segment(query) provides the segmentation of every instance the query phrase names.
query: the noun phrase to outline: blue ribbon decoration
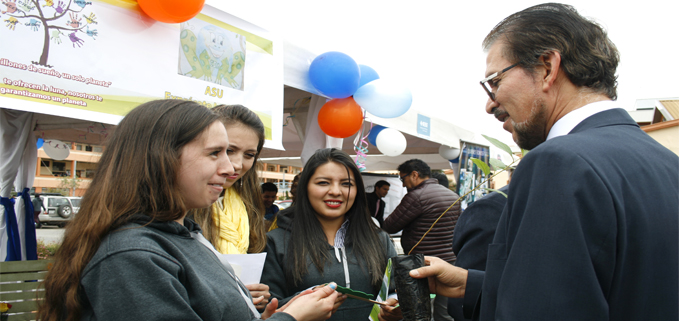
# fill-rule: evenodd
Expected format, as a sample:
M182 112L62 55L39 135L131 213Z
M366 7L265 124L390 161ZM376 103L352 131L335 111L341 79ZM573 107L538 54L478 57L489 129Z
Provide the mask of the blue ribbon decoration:
M4 205L5 211L6 231L8 236L7 247L7 255L5 261L21 261L21 245L20 238L17 221L15 213L14 207L10 198L0 197L0 204Z
M21 197L24 202L26 212L25 217L25 238L26 260L37 260L37 243L36 228L34 218L34 208L30 198L30 188L24 188L22 192L17 195L17 196Z

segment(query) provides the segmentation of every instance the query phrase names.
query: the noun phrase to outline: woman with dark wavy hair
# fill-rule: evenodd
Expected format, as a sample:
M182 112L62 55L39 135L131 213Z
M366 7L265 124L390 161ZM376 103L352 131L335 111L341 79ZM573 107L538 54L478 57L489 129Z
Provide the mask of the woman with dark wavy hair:
M209 207L220 196L225 180L235 172L227 155L229 142L226 130L215 113L195 102L175 100L159 100L143 104L131 111L118 125L101 158L94 178L82 201L80 212L68 226L54 264L45 280L45 298L38 311L38 320L249 320L269 317L273 320L317 320L329 317L337 296L330 287L297 297L290 305L282 308L284 313L275 313L277 302L273 299L261 316L254 307L245 287L235 275L227 262L221 262L210 249L197 224L185 216L189 210Z
M360 172L352 160L345 152L335 149L320 149L310 158L300 176L294 209L290 214L278 216L278 228L267 233L267 255L262 282L269 285L272 296L286 303L299 291L333 281L340 285L376 296L379 292L388 259L396 255L393 244L388 234L377 227L370 218L364 186ZM360 320L368 317L373 304L341 296L335 304L336 311L330 320Z

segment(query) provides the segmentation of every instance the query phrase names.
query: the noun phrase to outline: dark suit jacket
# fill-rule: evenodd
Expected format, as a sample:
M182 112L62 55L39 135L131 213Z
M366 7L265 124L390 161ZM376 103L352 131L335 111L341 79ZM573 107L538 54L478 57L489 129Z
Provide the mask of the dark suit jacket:
M375 192L370 193L366 194L370 215L374 217L379 221L380 227L382 227L384 222L384 217L383 219L384 214L385 202L379 197L377 195ZM375 215L377 201L379 199L379 209L377 215Z
M455 265L467 269L473 269L485 271L488 251L488 246L492 243L500 216L507 202L507 197L498 192L493 192L473 202L465 209L460 216L455 227L452 246L457 258ZM464 318L462 309L463 299L451 298L448 304L448 313L457 321L470 320ZM507 195L509 187L508 184L498 190Z
M584 120L567 135L552 139L538 146L524 157L515 172L510 186L508 202L499 221L494 241L490 246L485 274L476 270L469 270L465 298L465 310L480 298L475 313L480 312L480 320L677 320L679 296L679 218L679 157L645 134L623 109L614 109L598 113Z

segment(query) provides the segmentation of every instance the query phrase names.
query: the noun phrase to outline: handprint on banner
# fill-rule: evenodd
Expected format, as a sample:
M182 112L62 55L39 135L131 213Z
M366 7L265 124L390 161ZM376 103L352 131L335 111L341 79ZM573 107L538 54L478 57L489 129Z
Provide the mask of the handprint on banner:
M63 35L65 35L59 30L53 30L51 34L51 39L57 44L61 44L62 42L60 36Z
M55 7L56 12L59 14L63 14L64 12L64 5L63 1L59 1L57 7L56 9Z
M79 48L83 43L84 45L84 40L78 38L75 32L74 32L70 34L69 33L69 38L73 43L73 45L74 49L76 44L77 44Z
M88 25L86 32L87 35L93 38L93 40L97 40L96 39L95 37L99 35L98 34L97 29L90 30Z
M16 0L9 0L5 1L2 1L2 4L5 5L7 10L6 11L2 11L1 10L2 14L8 13L12 14L16 12L17 11Z
M17 18L11 17L8 19L3 21L7 22L6 27L8 27L9 30L15 30L16 25L20 22L16 19Z
M25 13L27 13L33 10L37 6L31 4L29 0L20 0L18 3L17 8L21 11Z
M86 20L88 24L97 24L98 22L96 20L96 15L94 13L90 13L90 15L85 17Z
M27 23L25 25L30 27L31 29L32 30L37 32L38 31L40 26L41 26L41 22L37 20L33 19L32 19Z
M76 28L80 27L80 22L82 19L83 18L78 18L78 14L76 13L71 12L70 14L69 12L70 18L71 20L66 22L66 25L72 27L72 28Z
M93 3L91 2L87 2L83 0L76 0L74 1L76 5L81 6L79 7L83 8L87 5L91 5Z
M81 48L85 45L85 41L78 37L77 31L83 32L94 39L99 36L98 30L89 28L89 24L98 24L95 12L79 15L86 6L91 6L93 2L82 0L8 0L0 0L6 9L0 12L7 15L3 20L9 30L15 31L18 26L26 26L43 37L40 42L42 49L39 59L30 61L34 64L49 67L54 67L48 64L51 43L62 44L61 36L67 35L74 48ZM24 34L17 33L14 40L23 42L32 41L35 37L28 37ZM45 28L44 32L38 32L41 28Z

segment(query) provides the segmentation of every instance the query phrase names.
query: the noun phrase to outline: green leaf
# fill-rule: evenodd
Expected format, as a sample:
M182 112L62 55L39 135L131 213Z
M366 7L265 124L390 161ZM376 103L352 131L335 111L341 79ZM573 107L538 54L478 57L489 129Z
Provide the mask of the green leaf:
M489 160L490 164L493 168L497 170L502 169L506 169L507 165L505 164L500 160L494 158L490 158Z
M506 198L508 198L507 194L497 189L486 188L485 190L493 192L496 192L502 195Z
M529 150L527 150L522 148L521 150L522 154L522 156L526 156L527 153L531 151Z
M483 137L485 138L495 146L501 149L506 152L510 155L513 156L513 154L509 146L500 141L496 139L482 134Z
M488 165L483 161L479 159L475 158L471 158L474 164L482 170L486 176L489 175L490 171L490 169Z

